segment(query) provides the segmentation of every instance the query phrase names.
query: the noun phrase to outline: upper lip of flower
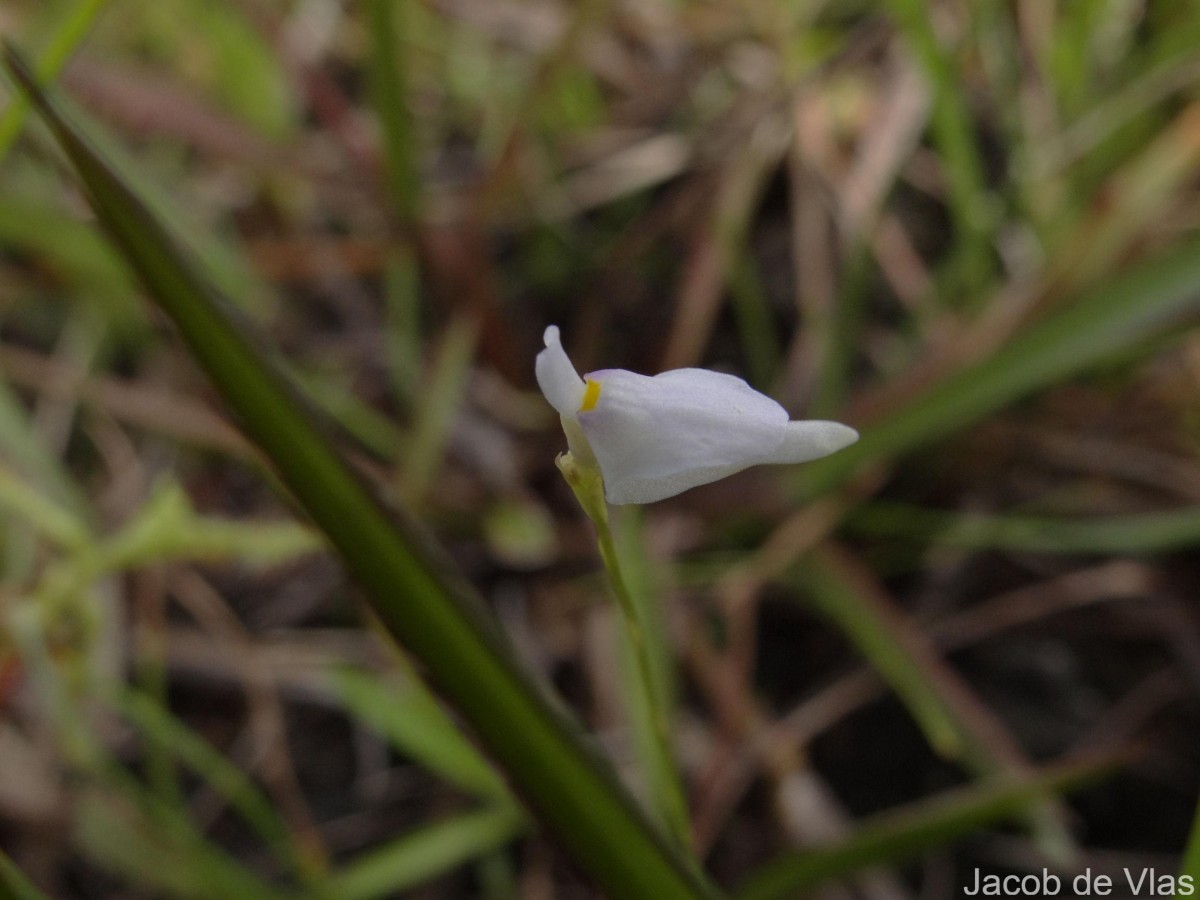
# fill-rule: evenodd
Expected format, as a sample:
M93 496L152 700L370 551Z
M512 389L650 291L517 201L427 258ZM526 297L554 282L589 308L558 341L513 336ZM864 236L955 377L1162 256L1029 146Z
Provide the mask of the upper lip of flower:
M836 451L858 440L857 431L840 423L824 421L791 421L781 405L734 376L701 369L677 369L651 377L619 369L598 370L581 379L562 347L558 327L550 325L544 333L545 349L538 354L535 369L540 388L568 426L578 426L600 469L609 503L650 503L758 464L804 462Z
M551 324L544 332L545 349L538 354L535 364L536 378L545 397L561 416L573 417L581 406L586 387L561 346L559 328Z

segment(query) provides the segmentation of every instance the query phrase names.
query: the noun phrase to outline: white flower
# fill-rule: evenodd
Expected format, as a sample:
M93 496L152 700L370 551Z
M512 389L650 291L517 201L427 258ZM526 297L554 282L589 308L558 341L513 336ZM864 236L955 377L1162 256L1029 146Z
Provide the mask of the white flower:
M737 377L706 370L689 368L670 371L651 377L619 369L598 370L581 379L562 347L557 326L549 326L544 333L545 349L536 356L536 376L543 394L561 416L573 454L587 462L592 454L604 480L606 499L613 504L651 503L759 464L804 462L828 455L857 441L856 430L833 421L790 421L784 408ZM579 431L586 440L586 447L578 446Z

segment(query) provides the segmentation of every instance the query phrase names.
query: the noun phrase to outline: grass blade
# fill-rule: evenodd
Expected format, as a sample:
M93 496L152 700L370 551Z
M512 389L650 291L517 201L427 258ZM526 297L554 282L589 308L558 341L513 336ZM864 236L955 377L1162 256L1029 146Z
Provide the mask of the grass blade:
M951 288L964 292L967 308L978 308L983 298L980 292L993 271L991 240L997 218L993 201L987 189L983 162L965 97L965 91L953 62L952 50L943 46L927 5L919 0L901 0L890 5L892 14L930 80L934 97L931 124L932 135L939 151L947 187L947 203L959 238L952 261L954 270Z
M37 67L39 77L48 81L54 80L87 34L96 18L106 4L108 0L80 0L71 12L64 17L45 50ZM4 159L21 130L29 110L29 102L23 97L16 97L0 117L0 162Z
M1200 885L1200 804L1198 804L1196 814L1182 859L1180 870L1180 876L1191 878L1191 886Z
M382 129L393 208L402 223L409 226L418 218L420 204L417 152L417 138L409 105L410 92L408 82L409 59L405 39L410 0L369 0L366 9L372 39L370 72L372 93Z
M25 479L21 478L0 460L0 514L14 517L20 520L24 527L29 528L62 547L77 548L87 543L90 536L87 525L70 510L45 496Z
M106 691L110 703L137 728L146 740L185 764L199 775L237 811L241 818L285 859L295 859L299 852L291 843L287 827L267 799L249 777L185 725L173 717L148 695L127 689L116 688Z
M640 509L635 506L612 510L613 550L638 623L639 636L648 666L647 675L654 683L649 693L639 687L638 651L631 643L629 629L618 629L621 652L621 668L630 719L646 779L648 790L672 831L687 846L691 846L691 831L685 787L672 758L676 695L674 664L665 622L660 586L655 583L654 564L648 554ZM658 700L657 708L649 702L651 695Z
M943 673L932 668L940 659L925 634L890 607L877 600L868 586L853 584L842 556L817 552L808 557L802 578L807 599L845 635L896 693L939 755L950 758L962 758L968 751L970 736L960 725L951 705L936 687Z
M458 730L415 676L407 677L400 687L382 681L368 673L348 667L332 672L335 690L342 704L357 718L376 730L401 752L428 769L468 792L490 799L506 799L509 795L503 781Z
M441 341L432 373L423 388L423 400L417 408L401 479L404 495L411 507L421 508L445 455L445 450L456 415L460 409L464 391L469 377L479 336L479 323L471 316L460 315L451 320Z
M4 380L0 378L0 452L14 467L13 477L19 476L47 496L46 502L52 502L63 507L63 513L83 520L88 514L88 505L79 490L59 463L57 456L51 453L35 431L19 398Z
M32 884L6 854L0 849L0 900L48 900L45 894Z
M123 873L140 884L151 885L162 895L197 900L237 897L241 900L281 900L284 895L269 886L198 832L182 814L128 785L123 785L119 795L101 792L89 793L81 800L77 817L78 839L88 854L110 870ZM140 802L128 802L132 796Z
M481 600L412 521L384 508L312 424L290 386L236 323L228 302L146 207L102 159L53 97L41 90L15 51L9 50L7 63L45 117L82 178L98 216L159 305L173 320L194 355L302 507L325 532L363 588L384 627L419 659L442 694L463 714L526 801L565 849L609 894L627 900L718 896L688 857L676 850L647 818L576 723L524 668L503 632L484 609Z
M521 811L512 805L462 814L442 822L426 826L366 855L332 876L330 883L333 895L343 900L369 900L406 890L505 844L524 830L526 821Z
M958 514L906 504L874 503L853 515L846 525L857 534L899 537L973 549L995 548L1008 550L1090 555L1166 553L1200 545L1200 508L1190 507L1162 512L1122 516L1079 518L1043 516Z
M871 463L895 457L951 435L1039 389L1076 376L1164 330L1188 311L1200 307L1200 240L1191 240L1078 297L1066 308L1035 325L988 358L951 377L944 378L918 398L863 431L861 441L835 455L806 465L804 483L809 494L824 492L843 482L849 474Z
M951 667L947 666L928 635L892 604L874 580L834 547L808 555L803 578L810 599L852 642L893 689L925 733L932 747L941 755L959 760L967 769L983 777L1025 778L1030 766L1019 744ZM1029 823L1047 854L1054 858L1067 856L1072 845L1060 811L1048 805L1030 812Z
M853 837L837 845L786 856L760 869L735 894L736 900L771 900L794 897L822 882L842 877L869 867L911 859L928 848L942 846L984 826L1012 818L1051 797L1082 787L1108 773L1115 765L1113 759L1043 771L1038 777L1022 781L1003 781L970 787L876 815L861 822Z

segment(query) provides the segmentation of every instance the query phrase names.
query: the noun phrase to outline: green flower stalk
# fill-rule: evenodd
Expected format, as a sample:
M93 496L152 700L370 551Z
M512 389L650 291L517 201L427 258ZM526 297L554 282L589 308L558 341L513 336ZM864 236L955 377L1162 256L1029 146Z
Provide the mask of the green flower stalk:
M640 694L630 706L648 719L650 735L646 777L658 814L672 836L685 848L691 847L690 821L683 785L673 759L668 700L661 695L655 676L644 626L622 570L610 522L601 472L594 462L578 456L574 451L558 455L556 464L588 517L596 528L600 553L619 606L627 640L634 657L636 689Z
M690 828L683 788L672 758L667 706L654 677L645 629L621 568L608 515L608 504L640 504L658 501L757 464L801 462L825 456L858 440L857 431L839 423L826 421L790 421L784 408L736 377L701 369L679 369L651 377L617 369L599 370L581 379L562 347L558 327L550 326L544 333L545 349L538 355L535 369L541 390L560 415L570 450L556 459L559 468L597 530L600 552L619 604L637 670L637 707L646 711L654 737L648 774L661 818L683 846L690 846Z

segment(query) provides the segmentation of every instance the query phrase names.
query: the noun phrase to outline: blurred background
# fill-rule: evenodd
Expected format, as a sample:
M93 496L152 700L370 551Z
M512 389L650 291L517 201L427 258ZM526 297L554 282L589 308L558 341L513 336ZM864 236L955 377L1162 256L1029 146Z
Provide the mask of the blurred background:
M952 898L982 872L1176 872L1200 792L1200 329L1200 6L1166 0L893 0L576 0L4 0L0 26L74 102L119 170L142 190L274 345L381 494L414 510L442 540L535 668L554 684L637 788L614 625L592 530L553 465L565 439L532 374L544 327L557 323L578 369L707 367L738 374L803 418L836 418L860 429L863 442L823 465L752 470L621 517L624 552L639 591L652 599L676 682L675 737L699 850L718 881L731 885L781 851L853 835L860 820L992 773L1018 774L1086 755L1120 755L1117 773L1008 827L968 833L908 864L829 886L822 898ZM0 848L53 898L256 897L333 877L333 897L578 898L595 890L526 820L475 812L476 760L368 617L344 572L282 499L201 374L104 238L47 132L4 81L0 91Z

